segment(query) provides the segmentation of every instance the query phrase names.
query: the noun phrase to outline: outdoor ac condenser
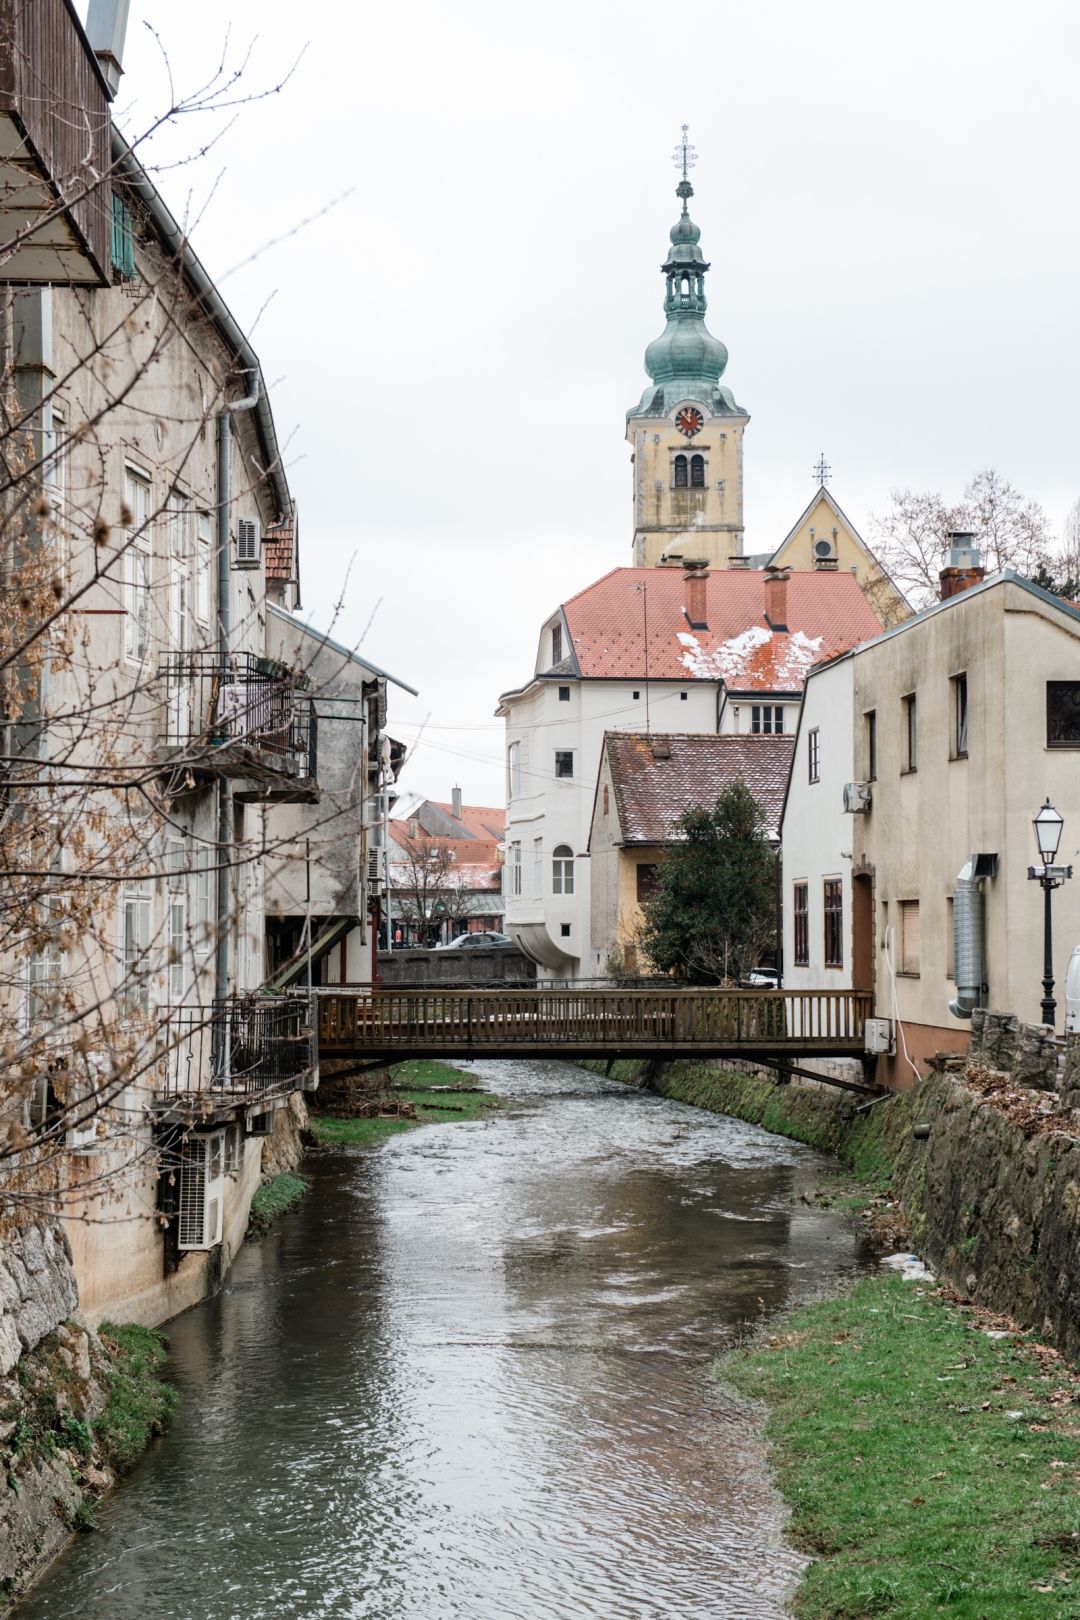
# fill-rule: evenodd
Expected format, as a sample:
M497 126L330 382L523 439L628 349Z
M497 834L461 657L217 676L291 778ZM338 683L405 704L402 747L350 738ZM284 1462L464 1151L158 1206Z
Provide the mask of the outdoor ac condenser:
M845 813L865 813L870 810L872 800L871 785L866 782L851 782L844 785L843 804Z
M866 1053L870 1054L891 1055L894 1049L893 1025L891 1019L871 1017L866 1019L864 1041Z

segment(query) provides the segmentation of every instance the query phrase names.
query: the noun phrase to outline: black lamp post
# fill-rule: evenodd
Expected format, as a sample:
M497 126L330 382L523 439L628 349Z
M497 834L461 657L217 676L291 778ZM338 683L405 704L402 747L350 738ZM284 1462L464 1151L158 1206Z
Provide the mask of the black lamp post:
M1033 820L1038 851L1043 863L1042 867L1028 867L1028 879L1040 882L1044 893L1044 948L1042 1016L1043 1023L1052 1027L1056 1026L1056 1003L1054 999L1051 892L1072 876L1072 867L1054 865L1064 820L1047 799Z

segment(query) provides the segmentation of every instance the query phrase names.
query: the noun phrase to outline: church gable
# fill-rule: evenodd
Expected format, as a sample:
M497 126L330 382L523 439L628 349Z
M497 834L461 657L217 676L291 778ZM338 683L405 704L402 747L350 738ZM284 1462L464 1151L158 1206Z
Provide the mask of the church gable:
M910 611L904 598L860 534L823 483L794 526L769 559L770 566L806 570L853 572L878 620L886 628L905 619Z

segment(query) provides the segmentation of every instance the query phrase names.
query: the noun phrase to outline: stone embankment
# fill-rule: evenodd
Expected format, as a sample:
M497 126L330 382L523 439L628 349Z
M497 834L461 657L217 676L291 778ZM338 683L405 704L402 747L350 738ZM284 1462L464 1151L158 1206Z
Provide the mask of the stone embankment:
M875 1191L890 1190L906 1212L913 1246L937 1275L960 1295L1011 1318L1080 1363L1080 1041L1063 1053L1047 1029L1022 1025L1005 1014L976 1013L969 1056L942 1055L922 1085L868 1105L813 1084L776 1085L769 1081L719 1071L706 1064L618 1065L616 1075L673 1098L743 1118L837 1155Z

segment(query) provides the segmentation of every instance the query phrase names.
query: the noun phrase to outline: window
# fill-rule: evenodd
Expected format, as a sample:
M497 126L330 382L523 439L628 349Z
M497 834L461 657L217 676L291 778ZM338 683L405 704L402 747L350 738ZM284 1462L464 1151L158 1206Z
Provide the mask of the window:
M195 612L197 620L203 625L209 621L210 596L211 534L209 513L199 513L197 520L196 559L195 560Z
M560 933L561 937L568 938L571 934L571 924L567 923L562 923L560 926Z
M1049 681L1046 686L1047 700L1047 747L1080 747L1080 681Z
M558 700L569 702L571 694L570 687L566 685L560 685L558 689Z
M509 866L510 894L515 897L520 897L522 893L522 880L521 847L520 842L512 842L509 847Z
M45 897L42 906L42 929L27 963L26 1019L28 1029L33 1030L49 1026L57 1022L57 1003L64 977L64 955L60 942L61 904L58 896Z
M807 966L809 962L808 891L808 883L798 882L793 885L793 957L795 966Z
M636 689L632 691L632 700L640 700L640 689Z
M190 583L187 541L187 528L188 514L184 500L180 493L174 490L170 493L168 505L170 572L169 634L171 647L178 651L186 650L189 644Z
M135 271L134 243L130 210L122 197L113 192L111 199L111 237L110 242L112 267L121 279L133 279Z
M516 741L509 744L507 752L508 797L512 798L520 795L522 790L521 741Z
M121 993L129 1009L147 1011L149 1007L149 967L148 956L150 943L152 908L152 888L148 879L124 883L122 887L121 915L124 985Z
M574 775L574 753L570 750L555 750L555 779L572 779Z
M918 900L900 900L898 903L900 939L899 943L900 973L917 977L920 973L920 913Z
M566 845L559 845L553 850L552 863L552 894L570 895L574 893L574 861L572 849Z
M680 701L687 701L687 697L688 695L686 691L682 691L680 694Z
M551 661L553 666L559 664L562 659L562 629L561 624L557 624L552 627L551 634Z
M877 780L877 734L876 711L869 711L864 715L866 759L866 770L867 780L872 781Z
M130 468L125 470L124 487L124 504L129 515L129 525L125 542L124 565L125 653L132 661L143 662L149 654L150 558L150 483L143 475Z
M217 875L212 871L213 855L209 849L198 852L195 874L195 921L197 925L195 943L199 951L208 951L214 943L214 926L212 910L212 879Z
M825 967L841 968L843 964L843 916L842 879L828 878L823 883Z
M544 891L543 886L543 842L542 837L536 837L533 842L533 892L536 897L541 897Z
M784 705L752 705L752 734L772 734L781 735L784 731Z
M820 778L820 740L819 729L815 727L808 731L808 779L810 783L817 783Z
M691 457L690 464L690 481L691 487L703 488L705 484L705 464L704 455L696 454Z
M902 699L903 709L905 760L902 770L908 772L917 770L917 710L915 694L909 694Z
M609 814L609 787L606 783L603 788L602 801L602 812L605 817Z
M953 718L953 758L966 758L968 754L968 690L966 673L961 673L951 679Z
M656 863L639 863L636 868L636 897L639 904L647 902L656 891L658 876L658 867Z
M69 446L64 418L54 409L51 414L51 428L46 441L46 454L50 457L46 472L46 482L51 515L48 531L57 561L63 566L66 560L67 487Z
M675 455L673 467L674 476L673 481L675 488L684 488L688 486L688 460L684 454Z
M169 896L169 928L170 998L175 1003L183 1001L188 987L186 952L187 935L186 896L181 892Z

